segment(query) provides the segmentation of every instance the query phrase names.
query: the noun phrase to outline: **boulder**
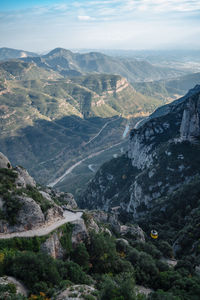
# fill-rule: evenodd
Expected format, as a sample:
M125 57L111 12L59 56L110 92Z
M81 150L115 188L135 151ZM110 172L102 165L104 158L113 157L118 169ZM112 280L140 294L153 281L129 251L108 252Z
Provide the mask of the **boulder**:
M57 295L56 300L78 300L88 299L90 298L86 298L86 295L91 295L95 290L95 288L87 285L74 285L72 286L71 286L66 289L59 294ZM95 296L92 297L95 299L97 299L97 297ZM85 295L85 298L84 296Z
M135 240L137 240L141 242L145 242L145 236L143 230L137 225L131 225L129 226L125 225L121 225L119 231L122 236L126 236L126 235L130 236Z
M72 233L72 245L75 246L80 243L85 241L88 237L88 232L83 219L79 219L70 223L73 224Z
M64 251L60 242L61 233L54 232L41 246L40 250L46 253L52 257L58 259L62 259L64 256Z
M15 169L18 175L18 176L15 182L17 187L22 188L26 188L27 186L36 187L36 183L34 179L33 179L25 169L19 166L18 165Z
M16 287L16 294L20 294L25 296L26 298L28 295L28 291L21 282L20 282L13 277L7 276L3 276L5 277L0 277L0 284L2 284L6 285L11 283L15 285ZM5 299L7 299L6 297Z
M46 223L51 223L55 222L55 221L60 219L63 218L63 209L59 206L55 204L54 205L54 206L49 209L48 210L46 214Z
M67 209L76 209L78 207L76 202L72 194L70 193L64 193L63 201L66 206Z
M4 168L11 169L12 167L10 162L6 156L2 153L0 151L0 168Z
M43 213L39 204L38 204L31 198L24 196L20 196L16 198L18 199L20 204L22 205L17 215L17 224L21 224L19 225L14 226L17 227L19 231L29 230L38 226L45 223L45 218ZM18 230L13 230L16 231Z

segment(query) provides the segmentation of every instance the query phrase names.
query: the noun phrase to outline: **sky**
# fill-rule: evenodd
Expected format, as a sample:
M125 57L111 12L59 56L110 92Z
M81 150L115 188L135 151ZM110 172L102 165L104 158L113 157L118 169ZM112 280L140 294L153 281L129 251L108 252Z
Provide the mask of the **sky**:
M200 49L200 0L88 0L62 0L58 1L52 0L0 0L0 47L7 47L37 52L41 53L57 47L62 47L68 49L122 49L126 50L149 49Z

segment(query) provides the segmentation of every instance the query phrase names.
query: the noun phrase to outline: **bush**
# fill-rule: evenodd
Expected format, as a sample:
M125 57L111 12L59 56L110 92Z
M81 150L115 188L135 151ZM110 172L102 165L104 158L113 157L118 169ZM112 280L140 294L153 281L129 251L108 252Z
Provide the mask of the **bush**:
M90 256L90 260L92 264L92 272L97 273L104 273L111 272L114 270L116 261L118 256L117 255L114 239L108 235L103 233L97 234L93 232L90 237L90 243L88 246L88 251Z
M121 274L113 278L112 278L107 275L103 276L102 281L99 286L100 290L100 299L103 300L134 300L135 298L135 283L133 278L133 274L129 273L121 273Z
M81 266L82 266L83 270L87 271L89 268L89 255L86 248L84 243L81 243L77 245L77 246L71 254L70 256L72 260Z
M43 284L43 288L47 287L43 283L43 282L47 284L48 288L57 284L58 284L61 278L56 267L56 265L53 259L47 255L40 253L38 254L30 252L25 252L21 253L16 253L16 255L11 257L7 256L5 260L5 267L7 274L13 276L22 280L25 284L30 290L32 292L38 292L38 284ZM42 290L45 292L47 290Z

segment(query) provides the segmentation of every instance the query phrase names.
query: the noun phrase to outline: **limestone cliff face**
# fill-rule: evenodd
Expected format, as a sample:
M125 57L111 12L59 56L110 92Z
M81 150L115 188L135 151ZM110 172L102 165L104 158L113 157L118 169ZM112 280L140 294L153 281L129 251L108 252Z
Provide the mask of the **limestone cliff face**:
M194 141L195 138L200 136L200 95L199 98L195 101L194 102L192 98L189 99L188 103L186 103L186 106L183 112L182 120L180 130L180 137L182 141L186 140L190 141Z
M62 233L54 232L41 246L41 251L45 252L46 253L54 258L61 259L64 257L64 251L60 242L60 240Z
M179 188L182 184L190 182L199 172L200 168L199 155L197 144L200 137L200 87L196 86L193 92L191 91L184 97L167 106L167 108L159 109L159 114L154 113L155 117L149 117L140 127L136 128L131 131L128 149L128 158L122 157L111 161L100 168L95 177L90 183L85 193L80 201L82 207L97 208L102 208L107 211L119 206L119 211L124 212L137 219L144 215L154 204L154 201Z

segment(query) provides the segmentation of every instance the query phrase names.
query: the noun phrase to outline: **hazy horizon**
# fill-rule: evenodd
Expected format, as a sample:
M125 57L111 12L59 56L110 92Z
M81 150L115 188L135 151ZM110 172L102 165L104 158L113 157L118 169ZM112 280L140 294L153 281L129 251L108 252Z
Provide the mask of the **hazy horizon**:
M0 17L0 47L6 47L25 50L39 53L43 52L47 52L53 48L60 47L67 49L106 49L133 50L196 49L200 49L200 2L197 0L181 0L170 0L166 1L160 0L90 0L77 1L33 0L11 0L9 1L1 0Z

